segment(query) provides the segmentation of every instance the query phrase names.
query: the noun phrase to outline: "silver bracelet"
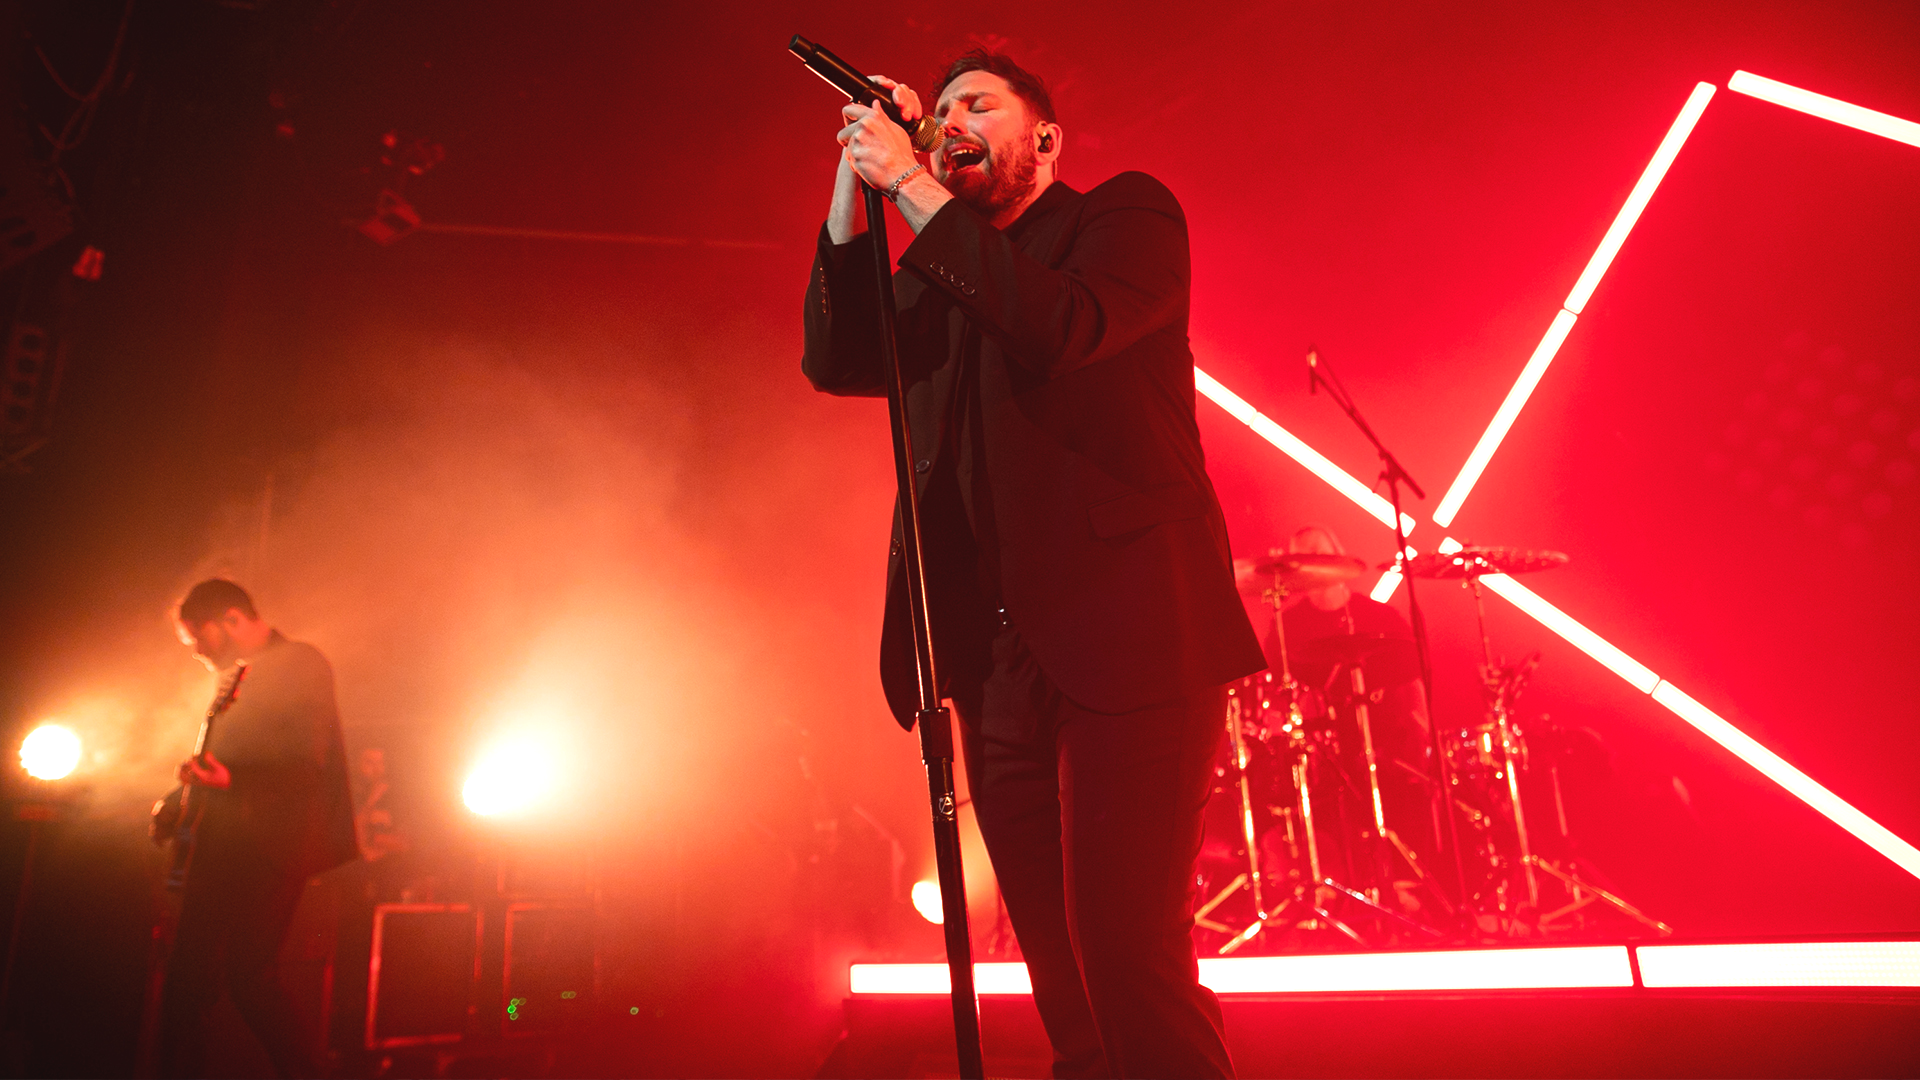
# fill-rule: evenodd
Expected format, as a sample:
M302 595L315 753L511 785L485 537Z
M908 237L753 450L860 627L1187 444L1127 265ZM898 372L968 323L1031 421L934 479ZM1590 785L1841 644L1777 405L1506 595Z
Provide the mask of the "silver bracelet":
M916 174L924 170L926 166L922 163L916 163L913 167L900 175L889 187L884 193L885 197L891 201L896 200L898 192L904 183Z

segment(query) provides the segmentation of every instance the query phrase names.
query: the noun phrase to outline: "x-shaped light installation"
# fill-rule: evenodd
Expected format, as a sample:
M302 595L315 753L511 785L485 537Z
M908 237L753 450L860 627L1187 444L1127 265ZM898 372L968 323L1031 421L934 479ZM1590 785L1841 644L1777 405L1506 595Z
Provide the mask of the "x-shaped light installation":
M1920 851L1537 594L1504 574L1480 579L1488 587L1708 737L1911 874L1920 878ZM1714 94L1714 84L1698 83L1508 394L1432 516L1441 528L1450 526L1564 341ZM1196 389L1389 527L1394 514L1383 498L1204 372L1196 368ZM1727 82L1730 90L1920 148L1919 124L1738 70ZM1372 592L1376 601L1390 597L1400 579L1397 571L1388 572ZM1459 543L1447 536L1438 547L1442 551L1459 550ZM1409 534L1413 521L1402 516Z

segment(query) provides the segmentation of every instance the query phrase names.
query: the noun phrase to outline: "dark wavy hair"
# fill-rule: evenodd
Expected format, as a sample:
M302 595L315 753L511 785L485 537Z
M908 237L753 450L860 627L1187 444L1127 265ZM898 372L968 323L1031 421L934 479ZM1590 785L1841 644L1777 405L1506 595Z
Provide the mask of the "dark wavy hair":
M1040 119L1050 123L1058 123L1050 94L1043 80L1003 54L977 47L955 58L937 79L933 88L932 99L937 103L946 86L965 73L981 71L1000 76L1026 104L1031 112Z

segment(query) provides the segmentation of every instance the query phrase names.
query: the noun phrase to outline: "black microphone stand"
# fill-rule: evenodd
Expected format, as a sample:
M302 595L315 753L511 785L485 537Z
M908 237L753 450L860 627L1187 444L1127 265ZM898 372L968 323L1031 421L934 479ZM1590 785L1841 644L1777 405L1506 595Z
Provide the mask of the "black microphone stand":
M941 704L927 601L919 494L914 479L912 438L907 418L895 326L895 297L885 215L886 197L874 187L863 183L864 204L878 285L881 354L886 376L896 480L899 529L918 682L917 727L927 776L948 969L959 1075L964 1080L984 1080L984 1067L957 814L954 768L954 743L950 710ZM866 88L866 102L882 100L863 75L857 85ZM822 52L796 35L792 51L808 61L800 46ZM828 79L852 97L852 88Z
M1429 647L1424 619L1417 598L1413 575L1405 573L1407 542L1405 518L1401 508L1400 485L1404 483L1415 497L1424 501L1425 493L1387 449L1357 409L1343 385L1329 367L1325 378L1319 373L1324 361L1311 349L1309 364L1309 392L1317 386L1327 389L1329 398L1350 418L1376 450L1382 465L1380 480L1386 484L1393 513L1393 527L1396 539L1395 564L1402 569L1422 688L1426 698L1427 718L1433 761L1433 780L1438 786L1436 797L1445 804L1446 839L1455 871L1456 896L1462 912L1468 897L1451 770L1435 712Z

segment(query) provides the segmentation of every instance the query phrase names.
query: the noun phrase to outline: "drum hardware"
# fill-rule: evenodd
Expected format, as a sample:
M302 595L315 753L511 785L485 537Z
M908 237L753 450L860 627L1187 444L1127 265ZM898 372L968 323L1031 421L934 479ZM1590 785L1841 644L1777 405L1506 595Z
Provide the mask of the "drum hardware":
M1527 743L1515 717L1515 705L1539 662L1538 652L1510 666L1495 663L1487 626L1481 578L1489 574L1508 575L1558 569L1570 561L1564 553L1501 547L1466 547L1453 552L1420 556L1407 561L1407 573L1427 578L1459 580L1473 594L1482 650L1481 676L1487 705L1486 720L1458 732L1454 746L1456 786L1462 776L1503 786L1519 858L1515 859L1536 930L1543 930L1599 902L1665 936L1673 929L1645 914L1623 899L1582 879L1570 859L1562 866L1535 854L1518 776L1529 767ZM1487 837L1487 863L1495 878L1496 912L1504 914L1513 871L1492 842L1493 815L1472 807L1456 794L1453 800L1473 828ZM1547 913L1539 914L1542 877L1552 878L1567 891L1568 903ZM1550 757L1548 767L1560 837L1571 844L1556 763Z
M1647 915L1622 898L1585 880L1579 876L1573 836L1569 826L1559 777L1558 760L1562 741L1557 736L1549 717L1542 713L1540 721L1548 736L1544 755L1556 813L1555 817L1562 846L1569 853L1561 866L1550 860L1536 857L1536 868L1560 881L1567 891L1569 904L1540 916L1538 924L1542 929L1577 914L1597 902L1605 904L1621 914L1646 926L1662 936L1671 936L1673 927Z
M1269 579L1261 597L1272 608L1275 630L1280 642L1281 668L1277 695L1284 719L1277 732L1263 731L1263 735L1285 737L1294 806L1284 808L1289 844L1297 852L1303 847L1307 873L1292 882L1289 896L1276 909L1268 909L1268 884L1278 884L1261 865L1249 770L1252 762L1247 742L1247 695L1230 692L1227 720L1233 756L1234 786L1239 795L1240 833L1246 849L1247 870L1216 893L1196 914L1196 925L1225 934L1232 928L1206 917L1243 887L1250 892L1255 918L1218 949L1219 956L1231 955L1271 925L1276 925L1299 913L1295 929L1334 931L1358 945L1369 944L1358 931L1332 914L1322 899L1322 892L1345 897L1381 915L1410 924L1414 921L1382 905L1378 898L1343 884L1328 875L1320 848L1312 784L1312 762L1317 748L1301 706L1302 688L1294 677L1287 650L1282 610L1294 590L1318 588L1350 580L1366 570L1365 560L1338 554L1270 552L1268 557L1239 565L1243 577L1257 576ZM1385 835L1369 726L1360 718L1368 762L1376 831ZM1365 714L1365 681L1356 663L1352 668L1360 714ZM1272 706L1264 685L1260 685L1263 710Z

